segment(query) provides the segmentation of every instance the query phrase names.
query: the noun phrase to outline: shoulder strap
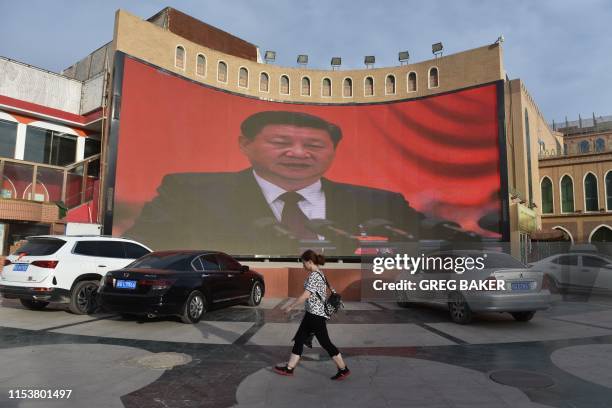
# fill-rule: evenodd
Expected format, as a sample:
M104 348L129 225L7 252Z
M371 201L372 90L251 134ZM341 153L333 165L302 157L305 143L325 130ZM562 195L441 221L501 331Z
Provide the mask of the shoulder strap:
M317 270L316 272L321 276L325 283L328 289L329 287L330 291L334 291L333 290L330 286L326 278L321 272Z

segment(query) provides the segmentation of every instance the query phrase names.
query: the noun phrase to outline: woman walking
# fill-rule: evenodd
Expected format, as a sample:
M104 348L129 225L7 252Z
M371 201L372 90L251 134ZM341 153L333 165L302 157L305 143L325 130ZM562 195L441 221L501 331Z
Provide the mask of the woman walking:
M305 314L294 338L294 344L290 358L287 364L274 367L275 372L282 375L292 376L302 354L305 341L314 333L320 345L326 350L337 366L337 373L330 378L334 380L344 380L350 373L339 351L330 340L326 325L327 315L325 311L324 299L326 299L327 287L326 280L323 274L319 269L325 262L325 257L311 250L307 250L300 256L304 267L309 273L304 285L305 291L294 301L281 308L287 312L305 302Z

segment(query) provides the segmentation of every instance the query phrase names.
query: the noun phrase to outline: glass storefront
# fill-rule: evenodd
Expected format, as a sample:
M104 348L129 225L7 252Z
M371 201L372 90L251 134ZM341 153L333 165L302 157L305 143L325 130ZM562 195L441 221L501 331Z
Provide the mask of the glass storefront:
M17 129L17 123L1 120L0 121L0 157L14 158L16 145Z
M26 136L24 160L39 163L60 166L64 166L76 162L77 136L56 132L51 130L28 126Z

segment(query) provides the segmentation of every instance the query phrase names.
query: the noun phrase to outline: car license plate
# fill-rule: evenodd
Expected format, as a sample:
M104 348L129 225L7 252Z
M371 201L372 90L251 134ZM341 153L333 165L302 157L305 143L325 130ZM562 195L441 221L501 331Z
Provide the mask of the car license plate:
M26 271L28 268L29 264L19 263L18 263L14 265L13 271L18 272Z
M511 285L511 290L514 291L521 291L530 290L531 288L531 282L527 281L525 282L512 282Z
M136 281L134 280L118 280L117 279L115 288L126 289L135 289L136 287Z

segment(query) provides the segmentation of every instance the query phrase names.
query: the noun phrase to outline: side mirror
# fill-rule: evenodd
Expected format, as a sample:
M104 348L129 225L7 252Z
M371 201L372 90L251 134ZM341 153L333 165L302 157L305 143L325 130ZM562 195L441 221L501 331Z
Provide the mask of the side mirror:
M249 266L245 265L241 265L240 270L240 271L244 273L244 272L248 272L250 270Z

